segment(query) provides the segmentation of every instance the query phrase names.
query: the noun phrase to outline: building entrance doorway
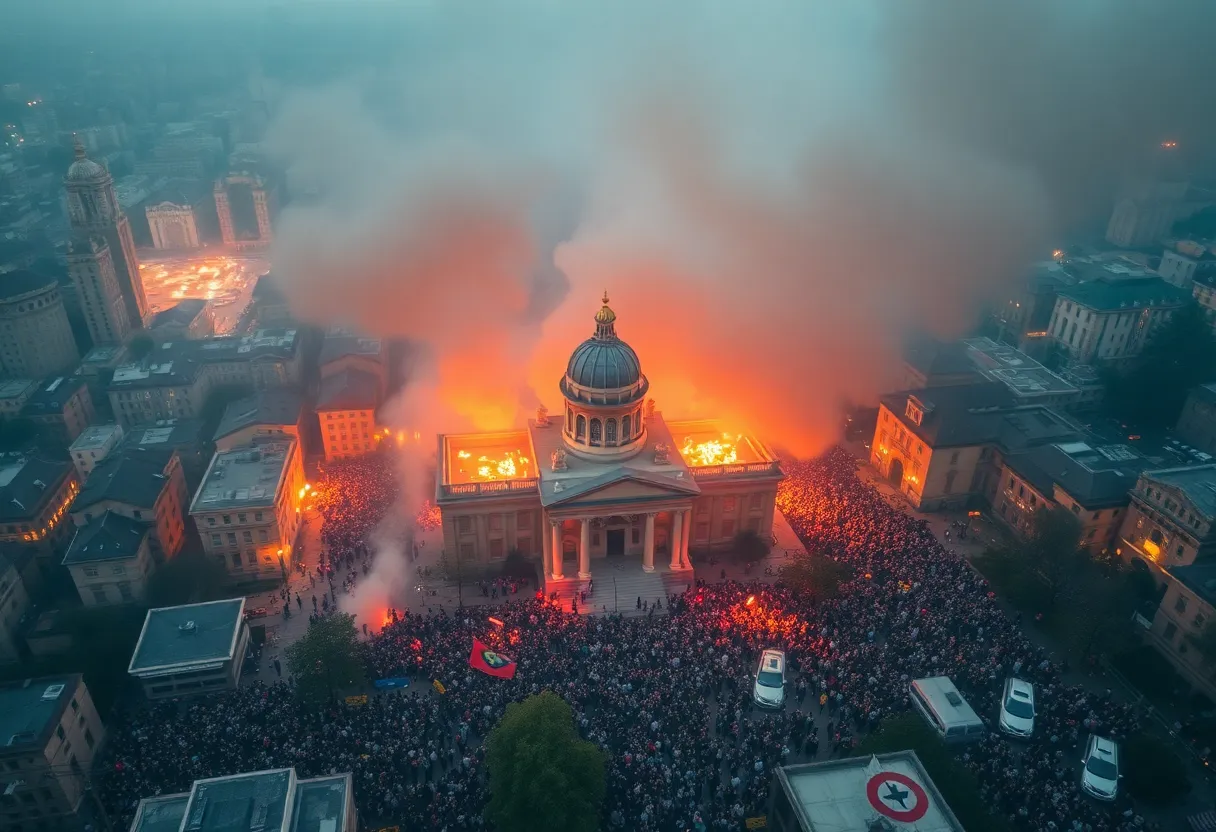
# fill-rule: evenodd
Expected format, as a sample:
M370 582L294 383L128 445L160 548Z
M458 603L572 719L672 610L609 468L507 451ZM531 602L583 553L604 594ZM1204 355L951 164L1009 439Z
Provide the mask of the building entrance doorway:
M888 481L897 488L901 488L904 474L904 467L902 461L898 459L893 459L890 464L888 474Z
M622 556L625 552L625 529L608 529L606 532L606 554L609 556Z

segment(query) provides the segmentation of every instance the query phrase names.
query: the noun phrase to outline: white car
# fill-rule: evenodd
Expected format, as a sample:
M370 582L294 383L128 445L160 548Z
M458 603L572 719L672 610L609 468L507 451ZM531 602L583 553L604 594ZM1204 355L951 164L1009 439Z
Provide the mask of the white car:
M756 704L765 708L780 709L784 704L785 655L781 650L767 649L762 652L758 668L755 675L753 698Z
M1117 797L1118 783L1122 776L1119 772L1119 747L1113 740L1095 735L1090 735L1083 763L1081 782L1082 790L1099 800L1112 801Z
M1035 707L1034 688L1030 683L1010 676L1006 681L1002 697L999 719L999 726L1005 733L1019 737L1030 737L1034 732Z

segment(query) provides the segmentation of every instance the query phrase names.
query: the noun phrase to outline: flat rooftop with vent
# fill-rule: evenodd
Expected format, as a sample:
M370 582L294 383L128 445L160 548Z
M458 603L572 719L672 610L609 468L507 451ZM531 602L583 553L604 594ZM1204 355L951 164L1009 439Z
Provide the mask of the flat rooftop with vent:
M180 795L148 798L140 802L131 832L237 832L356 832L357 822L351 775L347 773L304 779L298 778L293 768L244 773L195 781L190 791ZM179 821L170 827L173 817Z
M152 609L148 612L128 668L129 674L139 680L150 699L189 695L236 688L238 681L249 638L249 629L244 617L245 598L234 598L218 601Z
M66 675L7 682L0 686L0 752L7 754L19 752L28 753L30 749L43 747L67 704L67 700L74 695L80 676Z
M977 371L987 379L1004 384L1021 403L1042 403L1056 405L1068 404L1071 400L1080 396L1081 390L1024 353L1006 344L999 343L987 337L965 339L965 354Z
M288 438L284 441L267 441L216 452L191 505L191 513L202 512L231 508L249 508L273 506L279 489L294 455L295 440Z

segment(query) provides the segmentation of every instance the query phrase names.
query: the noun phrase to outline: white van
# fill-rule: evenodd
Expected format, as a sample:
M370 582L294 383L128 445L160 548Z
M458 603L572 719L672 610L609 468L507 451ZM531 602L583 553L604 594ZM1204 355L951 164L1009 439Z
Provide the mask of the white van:
M959 692L949 677L940 676L915 680L910 683L909 690L912 703L929 725L945 742L967 742L981 739L988 731L983 722Z
M779 709L783 706L784 700L785 666L786 662L785 655L781 650L767 649L762 652L756 673L753 694L754 701L759 707Z

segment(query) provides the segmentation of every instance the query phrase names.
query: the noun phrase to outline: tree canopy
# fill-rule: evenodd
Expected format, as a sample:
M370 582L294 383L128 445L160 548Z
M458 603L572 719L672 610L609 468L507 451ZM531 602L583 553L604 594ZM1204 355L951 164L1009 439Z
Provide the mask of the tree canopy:
M1121 756L1128 791L1134 797L1154 805L1165 805L1177 799L1190 790L1186 767L1174 752L1162 740L1147 734L1141 733L1128 738Z
M738 562L753 563L763 559L769 554L771 547L769 543L755 531L746 528L735 535L732 552L733 556Z
M851 571L846 565L825 556L809 554L797 557L792 561L781 566L778 571L781 580L797 592L823 599L830 599L838 596L840 585L851 577Z
M303 701L315 704L334 700L339 689L352 687L364 679L363 655L353 615L341 613L319 618L311 623L306 634L286 649L287 666L294 680L297 694Z
M554 692L546 691L507 706L506 713L488 737L486 762L490 780L491 798L486 810L487 819L501 832L594 832L600 827L601 809L606 790L604 757L596 744L580 739L575 731L572 708Z
M1032 516L1030 528L1023 550L1029 564L1043 579L1047 588L1047 605L1054 607L1070 580L1089 558L1081 548L1081 525L1076 516L1060 505L1047 509L1041 508Z
M1190 302L1178 311L1152 336L1139 357L1124 370L1110 371L1106 377L1106 399L1111 410L1122 419L1142 429L1156 429L1172 427L1177 421L1189 392L1194 387L1216 379L1216 335L1198 303Z
M226 595L227 571L215 559L197 551L183 551L176 557L158 567L148 579L148 601L153 607L172 606L216 600Z

